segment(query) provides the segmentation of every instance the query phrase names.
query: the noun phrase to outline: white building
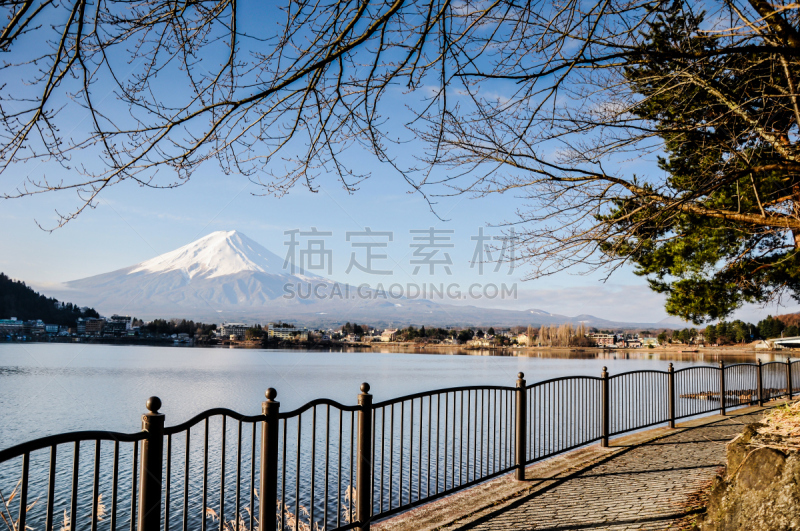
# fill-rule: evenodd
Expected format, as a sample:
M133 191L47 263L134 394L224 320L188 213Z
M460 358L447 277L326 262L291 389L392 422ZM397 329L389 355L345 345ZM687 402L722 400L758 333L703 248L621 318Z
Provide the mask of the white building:
M468 346L479 347L489 347L494 344L493 340L486 337L482 338L477 338L477 337L473 339L466 342Z
M308 329L304 328L288 327L276 327L271 322L268 326L268 338L273 339L307 341L308 339Z
M385 329L381 335L381 342L391 342L396 340L398 329Z
M232 340L244 340L246 331L250 327L243 323L223 323L219 328L219 336L225 339L229 338Z
M522 333L517 335L514 339L516 340L519 345L525 345L527 346L532 344L532 338L529 337L527 333Z

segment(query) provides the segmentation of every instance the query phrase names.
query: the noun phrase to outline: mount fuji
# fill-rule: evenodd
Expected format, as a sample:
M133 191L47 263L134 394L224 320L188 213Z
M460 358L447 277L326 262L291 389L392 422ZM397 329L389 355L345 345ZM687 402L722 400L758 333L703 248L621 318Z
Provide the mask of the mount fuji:
M383 297L286 298L286 285L302 286L302 293L317 288L323 293L349 289L353 295L357 289L296 268L293 274L284 269L284 260L258 243L238 231L217 231L173 251L134 265L107 273L67 282L61 290L43 289L50 296L95 308L106 316L114 313L130 315L145 319L176 317L210 322L239 321L250 323L289 319L309 325L335 325L346 321L401 326L410 324L439 325L547 325L582 321L590 327L655 326L647 323L618 323L584 315L572 318L539 310L515 311L452 305L421 299L395 299Z

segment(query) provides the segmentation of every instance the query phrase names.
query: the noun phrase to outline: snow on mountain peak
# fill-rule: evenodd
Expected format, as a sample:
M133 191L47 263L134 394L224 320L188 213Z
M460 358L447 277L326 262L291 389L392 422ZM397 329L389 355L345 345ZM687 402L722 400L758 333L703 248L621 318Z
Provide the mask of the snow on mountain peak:
M138 272L159 273L178 270L191 279L196 277L211 278L246 272L259 272L282 275L287 273L282 269L283 263L282 259L245 235L236 231L217 231L184 246L133 266L129 274Z

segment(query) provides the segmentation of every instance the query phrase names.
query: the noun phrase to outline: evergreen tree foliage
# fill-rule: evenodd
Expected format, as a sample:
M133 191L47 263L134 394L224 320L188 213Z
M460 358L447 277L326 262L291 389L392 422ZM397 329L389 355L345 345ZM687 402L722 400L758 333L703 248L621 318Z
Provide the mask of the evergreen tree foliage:
M16 281L0 272L0 319L6 319L14 317L21 321L40 319L47 324L54 324L62 326L75 326L78 318L99 317L98 313L93 308L88 308L84 311L72 303L61 303L56 299L47 297L38 293L21 281Z
M746 302L767 302L786 290L796 298L800 295L800 230L792 226L800 208L800 172L793 143L797 134L798 107L791 105L794 81L775 51L758 51L758 45L782 46L781 39L767 33L749 40L753 52L743 51L744 43L733 44L723 34L705 30L704 14L691 11L695 5L677 0L651 20L644 40L623 75L641 99L632 107L635 115L655 125L657 135L663 139L665 154L657 163L667 176L666 184L658 192L647 182L640 182L641 192L617 201L615 210L605 220L612 221L621 237L602 245L603 250L634 262L638 275L646 276L652 289L667 296L667 312L697 323L723 318ZM795 22L778 13L765 28L781 22L798 34ZM742 328L739 337L749 334Z
M774 318L770 315L765 319L756 324L761 337L767 339L780 337L786 326L781 320Z

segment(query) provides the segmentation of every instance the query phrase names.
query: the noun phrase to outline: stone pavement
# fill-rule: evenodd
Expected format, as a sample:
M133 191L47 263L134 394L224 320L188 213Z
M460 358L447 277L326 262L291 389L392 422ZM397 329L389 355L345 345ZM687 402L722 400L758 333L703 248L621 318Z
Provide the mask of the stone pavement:
M445 526L449 530L538 530L581 530L680 529L685 527L693 514L697 512L695 494L707 484L725 463L725 445L743 430L744 425L757 421L760 411L726 419L708 425L687 429L638 445L633 445L582 470L565 477L549 480L549 484L530 494L525 495L468 523Z
M691 522L702 509L702 502L697 496L725 464L725 445L743 430L744 426L757 420L764 412L763 408L752 407L733 411L730 417L708 416L679 424L676 430L660 427L613 439L608 449L595 444L530 466L526 469L526 482L519 482L507 475L422 506L373 525L374 531L475 531L672 529L689 529ZM773 407L783 400L770 403Z

